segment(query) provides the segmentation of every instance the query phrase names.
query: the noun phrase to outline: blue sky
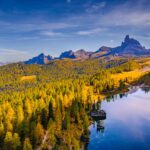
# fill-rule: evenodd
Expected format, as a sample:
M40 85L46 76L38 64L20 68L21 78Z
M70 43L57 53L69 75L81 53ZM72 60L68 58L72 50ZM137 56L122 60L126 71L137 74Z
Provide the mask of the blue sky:
M140 41L146 48L150 48L150 0L0 0L0 62L7 62L22 61L39 54L39 53L43 52L46 54L50 54L54 56L58 56L62 51L71 50L77 50L82 48L89 51L96 51L100 47L104 45L115 47L115 46L120 45L126 34L128 34L133 37Z

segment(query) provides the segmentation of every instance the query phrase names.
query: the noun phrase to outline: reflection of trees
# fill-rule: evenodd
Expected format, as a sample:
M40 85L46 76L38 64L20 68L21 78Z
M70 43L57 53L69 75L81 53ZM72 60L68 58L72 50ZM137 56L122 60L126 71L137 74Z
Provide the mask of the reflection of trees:
M104 133L104 129L105 129L104 125L104 121L106 118L106 116L96 116L98 117L92 116L93 121L94 121L93 125L94 129L96 127L97 132L99 132ZM98 113L104 110L101 109L101 102L97 102L96 105L94 102L92 112L97 112Z
M140 89L146 93L150 92L150 87L148 86L144 87L143 87Z
M107 118L103 119L105 118L102 119L102 118L97 119L93 118L94 123L93 124L94 129L96 127L97 132L105 133L104 132L105 127L104 124L104 120Z
M97 123L97 132L105 133L104 132L104 120L100 120L96 121Z
M124 96L128 96L124 93L120 93L119 95L120 99L124 97Z
M128 96L128 92L124 93L122 93L113 95L109 95L106 97L106 101L109 102L113 102L119 98L122 99L120 98L127 97Z
M97 110L101 110L101 102L97 102L98 103L94 103L92 106L92 111Z

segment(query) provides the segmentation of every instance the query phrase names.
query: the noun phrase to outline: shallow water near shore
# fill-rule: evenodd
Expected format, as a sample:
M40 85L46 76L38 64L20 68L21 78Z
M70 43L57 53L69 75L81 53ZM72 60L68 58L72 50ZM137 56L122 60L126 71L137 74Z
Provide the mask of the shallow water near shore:
M150 137L150 95L149 88L135 88L126 93L122 94L113 96L113 97L102 102L101 107L101 109L103 109L106 111L107 115L106 119L104 120L95 121L89 128L91 133L90 136L90 141L87 147L88 150L135 150L133 149L140 150L150 150L150 141L149 143ZM99 129L98 126L102 126Z

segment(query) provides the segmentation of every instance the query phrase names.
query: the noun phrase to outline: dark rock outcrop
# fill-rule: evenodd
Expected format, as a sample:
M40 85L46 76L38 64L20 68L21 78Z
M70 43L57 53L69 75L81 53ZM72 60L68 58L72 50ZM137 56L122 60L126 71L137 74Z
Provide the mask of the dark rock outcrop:
M150 56L150 50L148 49L147 49L140 44L140 42L134 39L129 37L129 35L127 35L124 40L121 44L120 46L113 48L105 46L103 46L96 51L94 52L88 52L83 49L77 50L79 51L73 52L72 50L66 51L62 53L61 54L58 58L54 58L51 56L50 55L46 56L43 53L38 56L33 58L29 60L24 62L26 64L45 64L49 63L49 61L57 59L62 59L66 58L78 60L94 58L98 58L108 56L123 56L121 57L127 56L131 57L146 56Z
M30 60L23 62L26 64L42 64L40 65L47 64L51 59L52 61L53 57L49 55L47 56L46 56L42 53L36 57L31 58L33 59L28 59Z

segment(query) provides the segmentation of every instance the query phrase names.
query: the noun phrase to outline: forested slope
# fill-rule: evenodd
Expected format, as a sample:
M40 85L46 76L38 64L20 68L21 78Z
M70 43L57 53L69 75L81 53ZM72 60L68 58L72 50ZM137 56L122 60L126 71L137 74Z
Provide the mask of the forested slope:
M139 73L139 77L143 75L140 71L145 63L135 60L119 59L107 62L102 60L94 59L93 60L77 61L65 60L53 61L46 65L37 65L13 64L0 67L0 149L11 150L21 149L25 150L29 150L38 148L45 149L52 147L55 149L67 149L74 148L75 150L79 150L83 143L80 137L88 137L89 116L88 115L95 100L100 100L111 91L121 91L132 82L136 79L134 78L130 78L132 74L128 76L128 73L138 69ZM122 74L124 71L127 74L117 80L117 75L114 79L113 75ZM46 138L46 140L42 140Z

